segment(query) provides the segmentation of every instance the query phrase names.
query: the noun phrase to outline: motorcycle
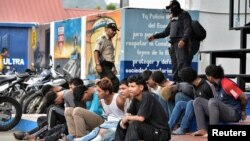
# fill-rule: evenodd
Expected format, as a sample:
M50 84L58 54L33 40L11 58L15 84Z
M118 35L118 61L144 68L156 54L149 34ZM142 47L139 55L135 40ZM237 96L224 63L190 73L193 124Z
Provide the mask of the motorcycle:
M22 108L18 101L12 98L13 97L8 97L8 92L7 94L6 89L9 89L10 86L12 81L16 80L16 76L5 76L1 75L0 78L0 131L7 131L11 129L16 125L17 125L20 120L21 120L22 114Z
M26 93L25 94L21 96L20 101L20 102L23 106L24 108L24 105L29 97L31 96L40 90L44 84L51 81L52 75L50 69L51 68L46 68L48 69L44 69L40 74L36 74L32 76L24 82L23 83L25 86L26 84L26 90L25 88Z
M23 113L33 114L34 113L38 114L45 113L46 105L46 103L45 94L41 92L41 90L38 91L28 97L25 101L23 105ZM57 72L53 69L51 69L52 79L48 82L43 84L43 86L45 85L60 86L64 88L64 89L68 89L68 82L64 77L66 76ZM57 66L56 69L57 70L60 66Z

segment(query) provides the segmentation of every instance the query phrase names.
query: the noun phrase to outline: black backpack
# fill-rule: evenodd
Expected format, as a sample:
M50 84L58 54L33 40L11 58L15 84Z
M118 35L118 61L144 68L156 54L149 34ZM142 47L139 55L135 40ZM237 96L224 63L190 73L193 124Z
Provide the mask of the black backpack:
M203 41L206 37L206 31L203 26L198 22L200 21L192 20L192 29L191 40L191 44L192 54L194 55L199 51L200 45L200 41Z
M198 22L200 21L192 20L192 40L195 41L201 41L205 39L206 37L206 31L203 26Z

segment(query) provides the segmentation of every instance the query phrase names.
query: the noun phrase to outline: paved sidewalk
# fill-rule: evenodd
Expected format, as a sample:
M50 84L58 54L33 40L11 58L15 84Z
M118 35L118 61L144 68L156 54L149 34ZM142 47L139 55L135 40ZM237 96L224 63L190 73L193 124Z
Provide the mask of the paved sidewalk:
M206 137L198 137L197 135L197 137L190 135L171 135L171 141L206 141L209 139Z
M172 135L171 137L171 141L206 141L209 139L206 137L195 137L191 135ZM0 141L16 141L13 135L13 132L15 132L14 130L10 130L12 131L0 132ZM250 116L248 116L247 120L243 122L240 122L240 124L246 125L250 125Z
M0 140L3 141L16 141L13 135L13 132L15 131L8 131L4 132L0 132Z

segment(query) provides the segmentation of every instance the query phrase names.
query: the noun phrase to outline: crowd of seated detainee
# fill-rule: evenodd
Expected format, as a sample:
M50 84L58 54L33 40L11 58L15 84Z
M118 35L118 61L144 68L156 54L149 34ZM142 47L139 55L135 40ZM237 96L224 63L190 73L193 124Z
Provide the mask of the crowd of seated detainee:
M139 75L133 75L121 81L118 93L112 92L112 83L108 78L104 78L95 83L87 87L77 78L73 79L70 85L71 90L55 92L55 88L47 86L46 95L48 103L52 104L44 124L37 128L33 131L22 134L22 136L16 133L14 134L17 139L43 138L45 140L57 140L55 136L37 133L46 127L46 133L54 127L67 136L65 139L70 140L82 141L91 140L95 141L110 140L171 140L171 134L180 135L193 131L189 130L193 125L197 126L197 131L190 134L196 136L207 136L207 129L208 125L213 125L221 123L236 122L246 119L246 113L245 109L247 104L248 99L245 93L241 91L237 85L229 79L224 76L224 72L222 66L210 65L206 69L206 73L207 79L199 78L195 70L189 67L183 69L180 74L183 82L177 83L168 80L161 71L145 71ZM58 127L57 124L63 124L65 128ZM17 138L19 135L23 138ZM52 112L54 116L51 118ZM193 120L195 124L191 124ZM63 105L61 108L59 105Z

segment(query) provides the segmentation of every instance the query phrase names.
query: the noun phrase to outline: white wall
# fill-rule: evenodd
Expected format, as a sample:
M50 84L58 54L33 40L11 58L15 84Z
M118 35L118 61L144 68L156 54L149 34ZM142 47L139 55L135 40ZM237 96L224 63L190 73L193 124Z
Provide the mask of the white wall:
M195 10L200 10L200 0L196 1L192 0L185 0L184 4L185 3L184 8L182 4L182 6L184 9Z
M229 0L178 0L180 3L182 8L188 10L200 10L200 21L207 31L207 37L203 43L202 42L201 50L205 51L208 50L221 50L240 49L240 31L229 30ZM143 8L147 8L164 9L166 5L168 5L170 0L147 0L147 2L144 0L129 0L129 6L132 7ZM239 73L239 59L218 59L217 63L222 65L225 69L225 73ZM209 56L205 54L201 54L201 59L199 62L199 73L204 74L205 67L210 63L209 60L210 60ZM247 73L250 74L250 55L247 55ZM249 42L246 48L250 48L250 42ZM243 9L245 5L241 4L241 9ZM250 34L246 40L250 41Z
M129 0L129 7L144 8L148 8L159 9L163 9L168 5L170 0L145 0L147 1L143 0Z
M207 32L207 37L203 43L202 42L201 50L205 51L206 50L221 50L240 49L240 31L230 30L229 29L229 0L202 0L202 2L199 1L201 0L186 0L186 5L188 5L190 9L193 9L200 10L200 21L202 25L206 28ZM221 59L217 59L217 64L221 64L225 70L225 73L231 73L231 74L235 73L239 73L239 59L223 59L219 58ZM199 62L199 72L200 74L204 74L205 67L210 63L209 60L209 55L203 54L201 54L201 59ZM247 75L248 73L249 75L250 71L249 65L247 65ZM249 64L250 58L249 54L247 57L247 64ZM247 48L250 48L250 41L247 46ZM250 38L248 34L248 41L249 39ZM242 3L241 6L245 6Z
M233 30L229 30L229 21L228 14L214 13L210 13L200 12L200 21L207 31L207 37L203 42L200 49L201 51L214 50L225 50L236 49L240 49L240 32L238 31ZM231 73L231 74L235 73L239 73L239 63L238 59L229 59L223 60L219 59L216 64L221 64L224 68L225 69L225 73ZM208 55L202 54L201 55L201 61L200 59L198 63L199 69L199 73L204 74L205 68L210 63L209 60L210 59ZM230 63L233 63L235 67L232 67ZM229 64L227 63L230 62Z
M169 6L170 0L129 0L129 7L140 8L145 8L160 9L165 9L165 8L168 4ZM188 3L189 5L189 2L185 2L190 0L178 0L181 5L182 8L186 9L187 6L187 8L190 6L185 4ZM196 5L196 2L194 6L196 7L197 3Z

